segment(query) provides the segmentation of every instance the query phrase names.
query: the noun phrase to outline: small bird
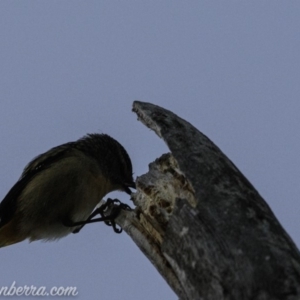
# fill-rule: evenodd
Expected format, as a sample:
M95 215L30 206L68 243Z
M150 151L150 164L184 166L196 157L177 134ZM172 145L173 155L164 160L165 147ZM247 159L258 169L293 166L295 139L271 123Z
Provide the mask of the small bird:
M69 142L53 148L33 159L25 168L20 178L7 194L0 204L0 248L28 239L32 241L39 240L54 240L63 237L72 232L77 233L86 222L90 223L92 212L106 194L112 191L119 190L131 194L130 188L136 188L132 175L132 166L131 161L125 149L116 140L105 134L89 134L74 142ZM109 221L105 223L112 225Z

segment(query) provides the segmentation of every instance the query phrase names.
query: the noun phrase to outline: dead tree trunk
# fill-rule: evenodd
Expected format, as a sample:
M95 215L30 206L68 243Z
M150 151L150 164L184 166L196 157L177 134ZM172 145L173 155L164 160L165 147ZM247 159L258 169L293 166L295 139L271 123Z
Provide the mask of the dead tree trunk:
M180 299L207 299L216 300L223 299L238 300L251 299L255 300L272 299L300 299L300 252L278 221L267 204L251 184L228 158L204 135L189 123L167 110L151 104L135 101L132 108L141 122L151 129L167 143L171 153L166 154L149 165L149 172L137 178L137 192L132 199L136 207L134 211L123 211L116 221L127 232L173 289Z

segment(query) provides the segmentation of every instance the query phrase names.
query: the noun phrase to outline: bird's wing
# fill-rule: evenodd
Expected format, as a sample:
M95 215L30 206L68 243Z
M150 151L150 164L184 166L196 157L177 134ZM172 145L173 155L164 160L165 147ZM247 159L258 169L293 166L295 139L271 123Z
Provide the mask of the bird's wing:
M40 155L33 159L25 168L20 178L14 186L10 190L4 198L0 204L0 228L9 222L12 218L16 210L17 206L17 200L19 196L30 181L38 174L44 170L48 168L54 163L64 158L73 147L72 143L69 143L53 148L43 154Z
M10 190L0 204L0 228L10 221L11 220L14 213L16 211L17 199L19 195L31 179L29 176L28 177L24 177L17 182Z
M64 157L74 146L75 143L71 142L53 148L42 154L37 156L31 161L26 166L23 171L20 179L29 175L33 176L34 175L47 168Z

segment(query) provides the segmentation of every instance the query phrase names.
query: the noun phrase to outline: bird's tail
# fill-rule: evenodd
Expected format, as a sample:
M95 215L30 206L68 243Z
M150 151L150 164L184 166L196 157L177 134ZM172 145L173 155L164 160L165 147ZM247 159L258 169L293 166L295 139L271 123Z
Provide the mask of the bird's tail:
M0 228L0 248L3 247L11 245L22 241L25 240L25 237L19 235L17 230L16 229L16 225L15 227L12 221Z

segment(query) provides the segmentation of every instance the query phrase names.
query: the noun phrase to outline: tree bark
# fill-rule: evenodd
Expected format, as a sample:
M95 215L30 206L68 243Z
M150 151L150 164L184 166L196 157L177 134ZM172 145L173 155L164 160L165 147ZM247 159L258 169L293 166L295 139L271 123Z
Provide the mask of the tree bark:
M135 101L132 108L141 122L151 129L166 142L171 152L163 155L149 166L149 173L136 178L137 190L132 199L136 207L132 212L124 211L117 217L117 222L129 235L162 275L180 299L238 300L249 299L261 300L268 299L288 300L300 299L300 253L267 204L251 184L236 167L221 151L216 145L189 123L167 110L149 103Z

